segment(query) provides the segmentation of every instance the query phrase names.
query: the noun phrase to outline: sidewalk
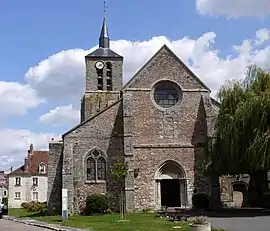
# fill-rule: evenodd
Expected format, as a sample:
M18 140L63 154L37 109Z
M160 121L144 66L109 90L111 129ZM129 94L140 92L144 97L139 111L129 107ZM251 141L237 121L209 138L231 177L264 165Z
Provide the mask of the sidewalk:
M48 223L35 220L28 218L20 218L8 216L3 216L3 219L9 220L15 222L22 223L27 225L34 226L50 230L61 231L86 231L86 229L81 229L70 227L61 226L52 224L48 224ZM87 231L91 231L89 230L87 229Z

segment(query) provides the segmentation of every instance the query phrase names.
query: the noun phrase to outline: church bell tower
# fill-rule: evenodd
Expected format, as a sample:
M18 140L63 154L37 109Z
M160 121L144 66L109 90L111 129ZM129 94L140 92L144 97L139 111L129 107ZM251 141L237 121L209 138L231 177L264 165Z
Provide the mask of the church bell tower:
M99 48L89 54L85 56L86 72L86 84L85 93L82 99L81 104L81 122L82 122L93 116L108 106L116 101L120 98L120 92L122 88L123 64L123 57L119 55L110 49L110 40L107 26L106 9L105 2L104 5L104 13L103 22L100 34L99 41Z

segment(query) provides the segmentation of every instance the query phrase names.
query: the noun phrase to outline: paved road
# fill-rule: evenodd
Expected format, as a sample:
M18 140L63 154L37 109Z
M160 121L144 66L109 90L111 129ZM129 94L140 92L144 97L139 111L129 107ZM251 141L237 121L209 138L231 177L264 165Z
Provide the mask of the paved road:
M208 219L214 227L217 227L226 229L230 231L266 231L270 230L270 216L259 216L255 217L237 217L217 218L210 218Z
M17 223L10 221L2 219L0 219L0 230L3 231L29 231L27 230L32 231L45 231L48 229L44 229L37 227L30 226L18 223Z

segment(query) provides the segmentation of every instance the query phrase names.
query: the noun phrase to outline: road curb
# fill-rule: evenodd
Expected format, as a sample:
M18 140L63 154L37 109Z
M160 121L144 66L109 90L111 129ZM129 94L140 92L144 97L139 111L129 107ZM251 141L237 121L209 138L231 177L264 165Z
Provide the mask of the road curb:
M28 220L15 217L7 216L3 216L3 219L15 222L38 227L50 230L59 231L72 231L70 230L79 231L83 231L83 229L70 228L65 228L55 227L47 223L43 222L36 221L38 222Z

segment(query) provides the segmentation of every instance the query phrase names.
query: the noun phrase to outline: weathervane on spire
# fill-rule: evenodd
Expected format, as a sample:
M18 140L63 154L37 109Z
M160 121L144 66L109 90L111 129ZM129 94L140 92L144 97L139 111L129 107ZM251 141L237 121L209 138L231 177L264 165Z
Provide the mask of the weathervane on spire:
M109 48L110 39L109 38L107 26L106 19L106 13L107 9L106 0L104 0L104 10L103 23L100 35L99 42L99 47L104 48Z
M107 9L106 0L104 0L104 17L106 17L106 13Z

